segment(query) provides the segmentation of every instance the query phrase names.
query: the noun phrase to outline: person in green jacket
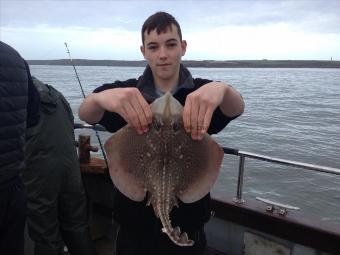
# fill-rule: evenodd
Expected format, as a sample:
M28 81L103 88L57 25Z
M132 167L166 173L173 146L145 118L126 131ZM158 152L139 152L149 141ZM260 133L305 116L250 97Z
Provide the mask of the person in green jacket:
M37 125L27 130L26 139L26 152L25 156L26 168L23 174L23 178L28 194L28 213L27 222L29 235L34 242L35 255L52 255L62 254L64 242L68 248L70 254L94 255L95 249L89 234L87 210L87 200L81 177L79 163L74 141L74 118L70 107L63 95L51 86L44 83L33 77L33 82L40 95L40 120Z

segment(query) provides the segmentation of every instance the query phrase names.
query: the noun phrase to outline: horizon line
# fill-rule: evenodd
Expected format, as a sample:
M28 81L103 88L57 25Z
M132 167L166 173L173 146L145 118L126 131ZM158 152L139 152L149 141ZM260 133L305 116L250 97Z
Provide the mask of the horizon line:
M206 61L219 62L241 61L324 61L335 62L340 61L340 60L330 59L326 60L316 59L235 59L223 60L205 59L201 60L193 59L183 59L185 60L181 60L181 62L190 61L197 61L202 62ZM137 61L142 62L146 62L146 60L133 60L113 59L98 59L78 58L74 58L71 60L77 60L96 61L118 61L133 62ZM26 61L48 61L65 60L69 61L71 59L67 58L57 58L53 59L26 59Z

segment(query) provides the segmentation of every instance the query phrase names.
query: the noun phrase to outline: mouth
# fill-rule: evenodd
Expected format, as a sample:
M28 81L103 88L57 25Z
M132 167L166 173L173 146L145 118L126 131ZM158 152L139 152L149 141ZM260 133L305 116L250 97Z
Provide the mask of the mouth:
M165 64L157 64L158 67L164 67L172 65L169 63L163 63Z

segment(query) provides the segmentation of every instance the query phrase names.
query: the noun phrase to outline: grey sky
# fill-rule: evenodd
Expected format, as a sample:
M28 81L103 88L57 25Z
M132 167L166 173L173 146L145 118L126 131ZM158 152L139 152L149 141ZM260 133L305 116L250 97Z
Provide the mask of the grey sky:
M218 59L222 60L235 59L325 59L331 58L340 60L340 0L336 1L325 0L293 1L138 1L55 1L26 1L0 0L0 39L16 48L26 59L54 59L67 58L63 42L68 42L74 58L105 59L142 59L139 49L141 43L140 36L140 29L145 19L150 15L159 10L167 11L175 16L181 25L183 32L183 37L188 43L188 50L184 59Z

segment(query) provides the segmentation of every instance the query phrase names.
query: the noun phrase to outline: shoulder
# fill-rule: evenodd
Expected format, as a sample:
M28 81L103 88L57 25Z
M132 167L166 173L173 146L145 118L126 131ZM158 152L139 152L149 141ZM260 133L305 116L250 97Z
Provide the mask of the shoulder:
M14 55L12 56L20 57L19 53L13 48L7 44L1 41L0 42L0 52L1 54Z
M108 89L117 88L132 87L136 87L138 82L138 80L136 79L127 79L129 80L121 81L118 80L112 83L108 83L104 84L96 89L92 92L97 93Z
M0 63L1 67L10 68L18 68L23 70L24 72L26 68L24 60L16 50L10 46L0 41L0 57L2 61Z

